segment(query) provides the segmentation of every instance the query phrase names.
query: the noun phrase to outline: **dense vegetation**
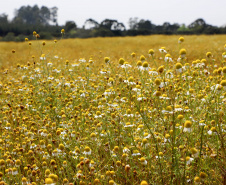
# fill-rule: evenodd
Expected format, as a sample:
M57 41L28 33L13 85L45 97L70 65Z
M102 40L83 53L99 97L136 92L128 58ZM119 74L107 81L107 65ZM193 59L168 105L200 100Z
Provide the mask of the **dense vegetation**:
M226 134L226 54L225 35L209 36L188 36L184 37L159 35L148 36L80 39L63 39L64 31L62 30L62 40L47 41L39 40L38 35L34 30L34 40L27 40L19 43L11 42L0 42L0 49L0 134L0 185L92 185L147 185L156 184L169 185L193 184L200 185L220 185L226 184L225 138Z
M8 21L8 17L5 13L0 15L0 39L3 41L23 41L25 37L31 38L33 30L36 30L40 35L42 39L51 39L60 37L60 29L65 28L66 33L64 38L84 38L95 37L118 36L134 36L139 35L162 34L226 34L226 27L219 27L207 24L204 20L200 18L196 20L187 26L183 24L181 25L176 23L172 24L166 22L161 25L155 25L149 20L140 19L136 18L130 18L128 22L130 27L127 30L124 24L116 20L106 19L99 23L92 19L87 19L82 27L82 28L77 27L75 21L68 21L63 25L59 26L57 22L57 13L58 9L57 7L49 8L43 6L40 8L36 5L32 7L30 6L23 6L16 11L15 16L12 21Z

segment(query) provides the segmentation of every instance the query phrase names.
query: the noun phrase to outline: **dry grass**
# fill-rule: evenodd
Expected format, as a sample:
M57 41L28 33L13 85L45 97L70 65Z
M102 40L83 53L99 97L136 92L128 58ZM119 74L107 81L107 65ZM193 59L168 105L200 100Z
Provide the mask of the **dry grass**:
M53 50L54 46L53 41L46 41L46 45L43 52L46 54L51 52L51 53L59 56L69 60L73 60L77 59L81 57L88 59L92 56L96 59L96 58L108 56L112 59L117 60L122 57L129 61L131 60L130 55L133 51L138 55L147 55L148 49L153 49L156 51L161 47L165 46L167 50L173 56L177 56L179 51L177 42L179 35L172 36L154 35L152 36L123 37L102 38L80 39L68 39L59 41L58 45L56 50ZM187 49L190 63L192 60L205 58L205 53L209 51L215 56L220 56L216 59L220 59L226 39L226 35L203 35L199 36L194 35L190 36L185 36L186 41L182 46ZM38 58L41 54L40 48L41 43L36 43L36 41L31 41L33 46L28 46L28 43L4 42L0 42L0 67L3 68L9 68L9 67L17 64L18 62L24 64L31 60L31 55L35 55ZM16 57L12 62L12 55L11 50L16 49Z

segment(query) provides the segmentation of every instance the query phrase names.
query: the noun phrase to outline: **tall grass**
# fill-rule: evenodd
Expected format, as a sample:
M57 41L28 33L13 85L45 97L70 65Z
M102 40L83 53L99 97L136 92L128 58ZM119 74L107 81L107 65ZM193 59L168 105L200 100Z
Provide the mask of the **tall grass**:
M225 184L225 140L226 70L225 36L186 36L184 42L178 44L178 36L155 36L144 37L73 39L47 42L37 39L23 43L0 43L1 52L0 99L0 172L1 184L49 184L53 185L70 184L186 184Z

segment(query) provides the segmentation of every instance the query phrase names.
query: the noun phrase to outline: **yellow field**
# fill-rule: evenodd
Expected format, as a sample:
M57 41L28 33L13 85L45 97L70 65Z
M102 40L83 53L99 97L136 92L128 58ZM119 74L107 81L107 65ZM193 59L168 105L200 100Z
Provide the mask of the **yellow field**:
M226 121L226 35L206 36L163 36L156 35L148 36L113 38L72 39L55 41L34 40L22 43L0 42L0 185L28 185L74 185L104 184L114 185L119 184L123 185L180 184L203 184L213 185L226 184L226 155L225 151Z
M130 53L135 52L139 58L140 55L148 56L148 50L151 49L157 50L162 47L166 47L166 49L174 58L178 57L179 49L177 39L178 41L179 36L170 36L154 35L152 36L122 37L110 38L103 38L81 39L71 39L61 40L57 42L56 50L53 49L55 45L53 41L46 41L46 45L42 51L47 55L50 51L52 55L58 55L58 56L68 60L73 61L80 58L80 57L89 59L91 55L95 59L103 58L107 56L116 61L122 57L129 62L131 61ZM218 60L221 59L221 55L224 50L224 46L226 38L226 35L203 35L199 36L185 36L185 43L183 43L183 47L187 49L188 54L190 62L196 59L201 59L205 57L206 52L210 51ZM35 55L38 59L41 52L41 41L37 43L34 41L29 41L33 44L28 47L28 42L24 43L5 42L0 42L0 67L8 67L14 65L16 65L18 61L26 64L27 60L31 60L31 56ZM12 59L17 59L11 61L11 52L12 48L16 50L16 56Z

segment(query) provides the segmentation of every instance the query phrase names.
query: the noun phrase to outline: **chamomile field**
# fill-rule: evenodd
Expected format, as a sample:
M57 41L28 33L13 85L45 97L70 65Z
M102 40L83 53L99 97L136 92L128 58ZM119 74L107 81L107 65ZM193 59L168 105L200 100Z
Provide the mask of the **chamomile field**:
M62 38L57 40L43 41L35 31L33 40L25 39L23 43L5 42L0 42L0 185L98 185L148 185L189 184L215 185L226 184L226 80L226 35L200 36L166 36L160 35L128 37L77 39L64 39L64 30L62 30Z

